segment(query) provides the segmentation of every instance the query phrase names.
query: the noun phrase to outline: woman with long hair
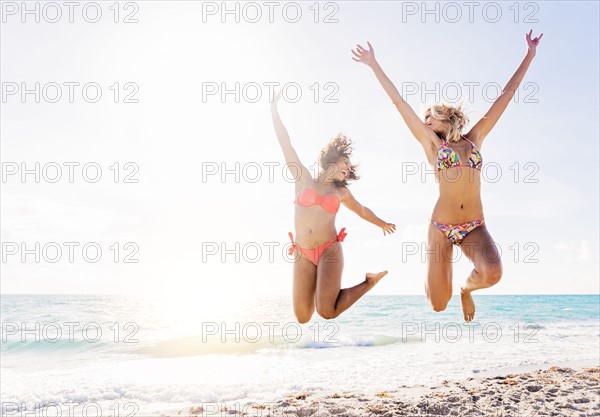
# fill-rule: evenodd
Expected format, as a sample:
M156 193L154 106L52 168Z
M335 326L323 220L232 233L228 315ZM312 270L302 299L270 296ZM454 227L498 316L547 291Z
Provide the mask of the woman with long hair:
M528 49L525 58L488 111L466 134L461 133L469 121L460 107L438 104L427 108L422 121L403 98L377 62L373 47L368 42L368 50L359 45L352 52L354 61L363 63L370 67L383 88L394 104L413 135L422 146L428 161L436 170L436 179L439 183L439 197L431 215L427 239L427 276L425 284L425 292L434 311L444 311L452 295L452 258L453 246L457 246L473 262L474 267L460 290L463 315L466 322L472 321L475 313L475 305L471 295L473 291L490 287L498 283L502 275L502 267L500 255L485 223L480 192L482 157L481 150L483 141L497 122L515 93L536 53L536 49L543 34L532 40L531 31L525 35Z
M340 134L335 137L321 150L319 159L320 171L314 180L309 171L301 162L291 143L289 135L278 113L277 103L281 96L280 92L272 102L272 118L276 134L288 167L295 175L295 223L296 239L289 233L292 244L289 255L295 254L293 273L293 309L298 322L305 323L310 320L316 308L319 315L326 319L333 319L346 310L374 286L387 272L367 273L364 281L350 288L341 289L341 280L343 268L343 255L341 243L346 235L344 227L338 234L335 225L335 217L341 203L367 221L381 228L384 235L395 232L395 225L382 220L369 209L358 202L347 187L348 181L357 180L356 166L351 163L352 143L350 139Z

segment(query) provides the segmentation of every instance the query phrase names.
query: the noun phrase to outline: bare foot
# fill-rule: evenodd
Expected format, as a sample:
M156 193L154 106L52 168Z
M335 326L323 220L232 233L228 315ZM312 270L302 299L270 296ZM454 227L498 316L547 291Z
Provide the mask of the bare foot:
M388 270L382 272L374 274L375 273L367 273L366 276L366 280L370 285L372 287L377 284L378 281L386 275L388 274Z
M475 312L475 305L470 292L465 290L461 287L460 291L462 308L465 322L469 322L473 320Z

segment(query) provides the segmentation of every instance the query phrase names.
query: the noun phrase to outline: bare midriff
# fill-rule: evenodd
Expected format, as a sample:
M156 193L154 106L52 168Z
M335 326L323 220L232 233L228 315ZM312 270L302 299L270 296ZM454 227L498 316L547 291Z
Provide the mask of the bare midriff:
M439 183L439 197L435 205L430 218L435 221L450 224L456 224L469 222L481 219L483 218L483 209L480 192L480 171L466 166L461 166L440 170L436 175L436 179Z
M295 218L294 220L296 233L295 240L301 247L308 248L320 245L335 238L337 235L335 224L335 219L336 215L325 211L317 205L308 207L295 206Z

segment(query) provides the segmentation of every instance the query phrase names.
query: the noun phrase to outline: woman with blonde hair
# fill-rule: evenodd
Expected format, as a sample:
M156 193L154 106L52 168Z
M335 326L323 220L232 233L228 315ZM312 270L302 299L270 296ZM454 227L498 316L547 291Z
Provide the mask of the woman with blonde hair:
M475 305L471 295L472 291L490 287L498 283L502 275L502 266L499 253L484 221L480 190L482 158L480 151L483 141L497 122L515 93L536 53L536 49L543 34L532 40L530 31L526 36L528 51L522 62L486 114L465 135L461 134L469 120L460 108L444 104L427 107L422 121L402 97L376 60L373 47L368 42L368 50L359 45L352 52L354 61L364 63L370 67L414 136L422 146L428 161L435 169L440 195L431 215L427 241L427 276L425 284L425 292L434 311L444 311L452 295L452 259L453 245L458 246L473 263L474 267L460 291L463 315L466 322L474 320Z

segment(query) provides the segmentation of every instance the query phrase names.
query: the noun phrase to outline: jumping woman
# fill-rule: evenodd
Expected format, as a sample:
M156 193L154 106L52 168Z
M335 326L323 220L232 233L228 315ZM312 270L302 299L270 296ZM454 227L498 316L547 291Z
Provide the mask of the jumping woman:
M485 224L480 192L482 157L480 152L483 141L500 118L515 93L536 53L536 49L542 36L532 39L531 31L525 35L528 48L525 58L483 118L467 133L463 135L462 130L470 121L460 108L439 103L426 109L423 122L404 100L376 60L373 47L368 42L368 51L359 45L352 52L354 61L364 63L370 67L414 136L423 147L428 162L434 167L439 185L439 197L431 215L427 241L427 276L425 284L425 292L434 311L444 311L452 295L452 259L453 245L458 246L475 266L460 290L463 315L466 322L472 321L475 313L475 305L471 295L472 291L490 287L498 283L502 275L502 264L497 248Z
M321 150L319 159L320 171L314 180L307 168L301 163L278 113L277 106L281 93L272 101L272 117L276 134L288 167L295 175L295 223L296 239L289 233L292 244L289 253L295 255L293 274L293 306L295 315L299 323L305 323L310 320L316 308L319 315L326 319L333 319L346 310L374 286L387 272L367 273L364 281L350 288L340 289L343 266L343 255L341 243L346 235L344 227L338 234L335 225L335 217L341 203L367 221L381 228L384 235L395 232L395 225L382 220L369 209L358 202L347 187L347 181L359 179L350 160L352 149L350 139L340 134L334 138Z

